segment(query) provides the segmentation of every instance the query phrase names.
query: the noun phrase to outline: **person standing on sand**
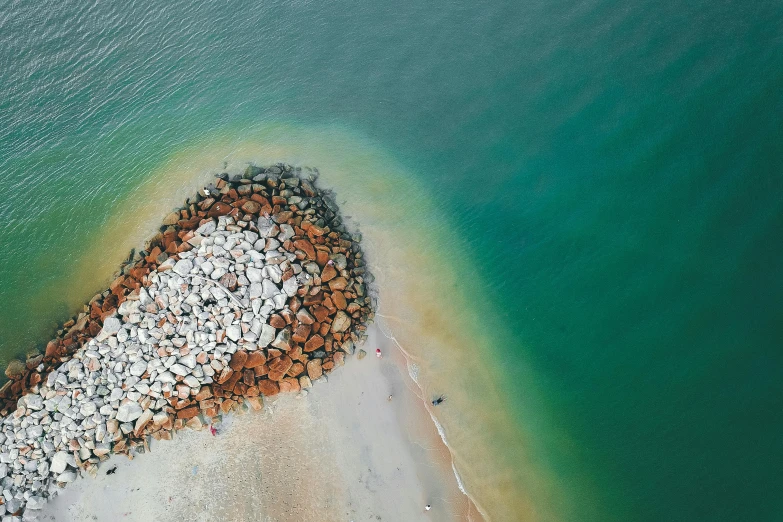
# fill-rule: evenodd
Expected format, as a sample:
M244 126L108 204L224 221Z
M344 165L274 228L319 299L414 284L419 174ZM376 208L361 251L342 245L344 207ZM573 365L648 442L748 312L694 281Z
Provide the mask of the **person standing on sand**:
M425 506L425 511L429 511L431 508L431 504L430 506L429 504Z
M382 354L380 349L378 348L376 348L376 355L379 359L382 358Z

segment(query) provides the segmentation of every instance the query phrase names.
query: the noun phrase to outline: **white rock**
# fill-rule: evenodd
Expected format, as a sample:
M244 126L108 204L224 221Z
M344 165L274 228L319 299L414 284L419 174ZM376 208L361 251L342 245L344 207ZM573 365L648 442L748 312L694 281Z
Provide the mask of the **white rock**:
M97 340L100 341L104 340L110 336L116 334L120 329L122 325L121 321L115 317L109 317L104 320L103 326L97 337Z
M263 299L270 299L276 295L280 293L280 292L276 285L272 281L268 279L264 279L262 283L262 289L263 287L262 293L260 297Z
M129 370L131 375L139 377L145 373L148 365L146 360L140 360L132 364Z
M187 367L184 366L180 364L173 364L169 369L171 372L177 375L181 376L185 376L189 374L190 372Z
M41 509L45 506L46 500L45 498L40 496L34 495L29 498L26 505L26 509L37 510Z
M58 474L63 472L69 464L75 467L75 461L72 455L64 451L58 451L54 456L51 461L50 468L51 473Z
M176 382L176 378L175 377L172 373L168 371L164 371L157 376L156 381L158 381L164 383L172 383L172 384Z
M127 402L119 407L117 414L117 420L122 423L130 422L138 418L143 413L143 409L138 403L134 402Z
M76 479L76 475L75 471L67 471L57 476L56 480L59 482L64 483L68 483L72 482Z
M173 271L182 276L186 276L190 273L193 268L193 264L191 260L187 259L180 259L174 266Z
M264 324L262 327L261 332L257 341L259 347L263 348L268 346L275 338L276 332L275 328L268 324Z
M258 283L262 282L263 278L262 270L254 267L248 267L245 272L245 275L251 283Z
M192 369L197 365L195 355L191 354L189 354L180 358L179 357L178 363Z
M237 342L242 336L242 331L240 325L230 325L226 330L226 334L232 341Z
M213 233L216 229L216 224L214 220L210 220L199 227L195 232L203 236L207 236Z

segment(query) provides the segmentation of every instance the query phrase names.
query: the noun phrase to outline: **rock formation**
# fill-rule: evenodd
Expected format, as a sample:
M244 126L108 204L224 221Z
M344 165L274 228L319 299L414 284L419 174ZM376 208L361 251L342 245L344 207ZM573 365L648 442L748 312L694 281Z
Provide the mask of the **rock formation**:
M95 296L78 316L64 324L57 338L49 343L44 354L11 363L5 373L10 379L0 391L0 479L3 485L0 512L11 515L39 508L58 487L74 480L79 470L95 473L100 462L110 454L144 450L149 438L170 439L173 431L185 427L199 429L212 418L247 404L251 409L262 409L262 397L304 389L341 364L365 338L366 323L373 319L373 302L366 287L372 280L358 242L360 238L347 232L330 193L319 189L297 169L278 164L270 168L248 167L244 175L231 178L224 174L164 220L164 226L141 253L132 256L107 291Z

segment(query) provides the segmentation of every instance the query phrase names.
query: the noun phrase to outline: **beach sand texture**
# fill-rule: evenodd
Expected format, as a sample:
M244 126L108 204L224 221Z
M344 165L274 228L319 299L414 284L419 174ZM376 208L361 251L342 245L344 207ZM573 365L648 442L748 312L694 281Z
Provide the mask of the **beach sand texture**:
M452 470L450 453L441 440L415 384L408 375L402 353L372 325L368 343L363 347L369 354L362 361L354 357L325 381L317 383L305 397L285 393L267 400L263 411L227 416L215 438L208 431L180 430L172 441L152 441L151 453L139 455L132 461L116 455L102 465L97 478L82 477L49 502L41 513L40 520L75 521L111 520L144 521L170 520L303 521L358 521L362 520L413 521L482 520L479 514L459 488ZM380 360L371 353L379 346L385 356ZM116 474L105 475L116 464ZM426 504L433 505L430 511L423 510Z

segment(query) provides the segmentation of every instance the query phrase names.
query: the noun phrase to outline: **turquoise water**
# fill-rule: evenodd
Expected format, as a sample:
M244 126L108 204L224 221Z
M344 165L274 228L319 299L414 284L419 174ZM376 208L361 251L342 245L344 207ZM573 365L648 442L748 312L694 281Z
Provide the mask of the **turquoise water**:
M99 289L62 285L82 263L86 245L97 240L115 210L175 153L217 135L243 140L246 127L267 121L324 128L336 124L382 147L429 191L439 206L420 210L423 224L430 212L445 215L479 277L499 324L493 349L501 357L513 416L534 466L552 474L561 499L539 509L565 520L778 520L783 518L783 321L783 6L778 2L578 2L497 2L493 5L330 2L156 2L137 0L115 6L71 1L23 2L0 5L0 165L5 189L0 200L0 354L7 359L45 341L83 295ZM526 416L535 386L535 423Z

